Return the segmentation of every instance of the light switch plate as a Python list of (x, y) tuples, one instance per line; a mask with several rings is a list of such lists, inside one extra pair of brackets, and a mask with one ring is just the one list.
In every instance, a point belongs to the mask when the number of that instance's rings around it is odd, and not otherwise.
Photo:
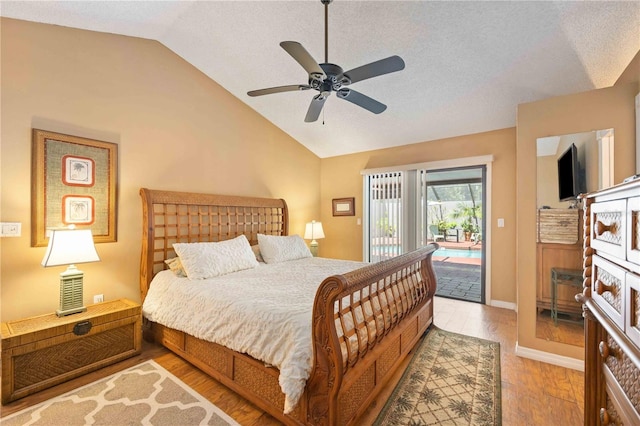
[(2, 222), (0, 225), (0, 237), (21, 237), (21, 222)]

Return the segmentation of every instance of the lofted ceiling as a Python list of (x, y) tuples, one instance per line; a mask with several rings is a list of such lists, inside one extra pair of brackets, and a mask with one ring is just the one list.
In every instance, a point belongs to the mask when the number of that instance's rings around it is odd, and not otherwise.
[(318, 121), (305, 124), (304, 118), (315, 91), (310, 90), (249, 97), (247, 91), (282, 85), (307, 84), (307, 72), (278, 44), (285, 40), (299, 41), (318, 62), (324, 62), (324, 7), (319, 0), (278, 1), (0, 1), (0, 14), (6, 17), (158, 40), (320, 157), (326, 157), (408, 144), (516, 126), (517, 104), (611, 86), (640, 49), (640, 2), (498, 1), (364, 1), (334, 0), (329, 7), (328, 61), (348, 70), (396, 54), (404, 59), (406, 69), (355, 83), (350, 87), (387, 105), (387, 110), (378, 115), (331, 95)]

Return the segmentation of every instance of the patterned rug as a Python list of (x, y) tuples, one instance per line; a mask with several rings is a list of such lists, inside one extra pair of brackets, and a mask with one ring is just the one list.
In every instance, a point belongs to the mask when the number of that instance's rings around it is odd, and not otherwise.
[(148, 361), (136, 366), (21, 411), (0, 419), (2, 426), (25, 425), (69, 426), (76, 425), (107, 425), (111, 426), (126, 425), (214, 425), (218, 426), (239, 425), (233, 419), (155, 362)]
[(375, 423), (376, 426), (407, 425), (501, 425), (501, 401), (500, 348), (499, 343), (444, 331), (432, 326), (417, 349), (408, 367)]

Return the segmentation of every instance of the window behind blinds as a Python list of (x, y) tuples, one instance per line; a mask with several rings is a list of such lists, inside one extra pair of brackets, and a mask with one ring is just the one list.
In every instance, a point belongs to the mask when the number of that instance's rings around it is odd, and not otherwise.
[(365, 260), (375, 262), (402, 254), (403, 212), (403, 192), (402, 187), (403, 171), (384, 173), (374, 174), (365, 176), (365, 188), (368, 193), (365, 197), (368, 211), (368, 220), (365, 231), (365, 237), (368, 241), (368, 247), (365, 247)]

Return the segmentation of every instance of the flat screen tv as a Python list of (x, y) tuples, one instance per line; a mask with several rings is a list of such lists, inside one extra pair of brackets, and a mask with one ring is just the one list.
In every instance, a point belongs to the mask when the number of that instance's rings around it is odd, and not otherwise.
[(559, 197), (560, 201), (566, 201), (575, 200), (579, 194), (585, 192), (583, 175), (578, 158), (578, 150), (575, 144), (572, 144), (557, 160)]

